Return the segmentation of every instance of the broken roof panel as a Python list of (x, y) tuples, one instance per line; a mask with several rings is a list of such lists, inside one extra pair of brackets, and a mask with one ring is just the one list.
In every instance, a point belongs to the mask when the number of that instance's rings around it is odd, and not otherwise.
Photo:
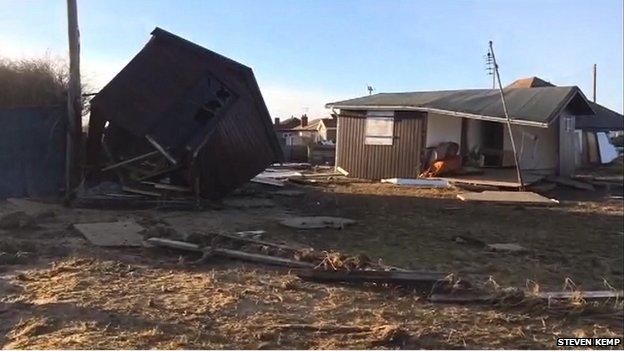
[[(431, 111), (453, 115), (462, 114), (462, 117), (479, 116), (495, 118), (505, 118), (499, 90), (493, 89), (472, 89), (470, 90), (459, 90), (401, 93), (384, 93), (327, 104), (326, 107), (344, 109), (408, 109)], [(505, 96), (509, 113), (512, 119), (540, 124), (547, 124), (551, 121), (572, 101), (576, 101), (575, 107), (579, 114), (589, 114), (593, 113), (581, 91), (576, 87), (542, 87), (530, 89), (505, 89)]]
[(619, 131), (624, 130), (624, 116), (614, 111), (596, 103), (590, 101), (589, 104), (595, 112), (595, 115), (585, 115), (576, 117), (576, 129), (599, 131)]
[[(576, 128), (578, 129), (600, 131), (609, 131), (624, 130), (624, 116), (595, 102), (587, 101), (594, 112), (594, 115), (584, 115), (576, 116)], [(547, 87), (552, 87), (556, 85), (534, 76), (526, 78), (518, 79), (505, 88), (524, 88)]]

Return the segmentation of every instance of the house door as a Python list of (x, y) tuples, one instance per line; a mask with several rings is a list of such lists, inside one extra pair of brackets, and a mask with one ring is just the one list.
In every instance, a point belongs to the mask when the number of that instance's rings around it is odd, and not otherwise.
[(501, 123), (486, 121), (482, 121), (481, 138), (482, 136), (482, 147), (481, 152), (484, 156), (484, 166), (502, 166), (504, 138), (504, 125)]

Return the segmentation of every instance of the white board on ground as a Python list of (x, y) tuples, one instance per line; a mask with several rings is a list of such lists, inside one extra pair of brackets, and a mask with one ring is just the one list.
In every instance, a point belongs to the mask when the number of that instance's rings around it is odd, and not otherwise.
[(285, 184), (281, 181), (276, 179), (271, 178), (255, 177), (249, 181), (262, 184), (275, 186), (279, 187), (283, 187), (284, 185)]
[(601, 132), (597, 132), (597, 138), (599, 147), (600, 159), (602, 164), (606, 164), (611, 162), (618, 157), (618, 153), (615, 147), (610, 143), (609, 139), (606, 134), (607, 133)]
[(79, 224), (74, 224), (74, 228), (78, 230), (88, 241), (97, 246), (104, 246), (117, 247), (121, 246), (132, 247), (137, 247), (142, 246), (143, 238), (140, 233), (145, 229), (138, 224), (132, 221), (119, 221), (117, 222), (83, 223)]
[(381, 182), (384, 183), (389, 183), (399, 185), (405, 185), (426, 188), (445, 188), (450, 186), (448, 181), (444, 179), (429, 178), (425, 179), (424, 178), (420, 179), (396, 178), (390, 178), (388, 179), (382, 179)]
[(559, 203), (559, 201), (555, 199), (550, 199), (533, 192), (520, 191), (516, 192), (510, 191), (484, 191), (480, 193), (466, 193), (458, 194), (457, 196), (460, 200), (465, 201), (488, 202), (504, 204), (521, 204), (544, 205), (554, 205)]
[(296, 217), (284, 219), (280, 223), (286, 226), (299, 229), (313, 229), (328, 228), (341, 229), (348, 225), (356, 223), (356, 221), (350, 219), (337, 217), (318, 216), (314, 217)]
[(302, 176), (302, 173), (295, 171), (274, 169), (268, 168), (263, 172), (257, 175), (256, 177), (261, 178), (268, 178), (279, 179), (293, 177), (298, 177)]
[(348, 176), (349, 174), (349, 172), (340, 167), (336, 167), (336, 171), (344, 175), (344, 176)]

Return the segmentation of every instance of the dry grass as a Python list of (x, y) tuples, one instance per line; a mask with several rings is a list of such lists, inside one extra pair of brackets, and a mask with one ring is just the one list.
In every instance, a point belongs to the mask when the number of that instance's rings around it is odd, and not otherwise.
[(6, 334), (4, 348), (345, 348), (480, 348), (484, 347), (527, 348), (552, 348), (557, 335), (570, 335), (581, 332), (589, 336), (621, 336), (621, 320), (597, 319), (582, 322), (565, 314), (553, 314), (547, 306), (527, 308), (523, 305), (512, 307), (433, 305), (422, 301), (418, 295), (408, 291), (391, 289), (361, 290), (350, 287), (304, 282), (291, 275), (250, 267), (230, 264), (194, 269), (178, 266), (172, 262), (155, 267), (142, 260), (114, 260), (91, 258), (71, 258), (56, 262), (49, 268), (32, 270), (11, 281), (17, 291), (2, 300), (11, 307), (0, 326)]
[[(200, 212), (108, 211), (61, 209), (56, 217), (37, 221), (38, 228), (24, 228), (0, 232), (0, 250), (10, 254), (28, 253), (25, 259), (0, 265), (0, 346), (7, 348), (281, 348), (532, 348), (553, 349), (556, 337), (577, 335), (622, 337), (623, 301), (591, 303), (578, 294), (565, 303), (545, 302), (530, 295), (522, 297), (504, 287), (516, 286), (534, 292), (557, 290), (622, 289), (622, 202), (576, 199), (553, 209), (474, 205), (456, 202), (454, 190), (431, 190), (362, 183), (332, 183), (319, 187), (305, 187), (306, 194), (296, 198), (272, 197), (278, 206), (262, 209), (228, 209)], [(494, 305), (429, 304), (417, 293), (403, 289), (333, 285), (306, 282), (286, 272), (211, 258), (199, 265), (186, 264), (200, 258), (164, 250), (130, 249), (106, 249), (90, 247), (80, 235), (66, 228), (71, 223), (137, 219), (146, 227), (169, 224), (181, 234), (266, 229), (265, 240), (313, 246), (318, 253), (326, 251), (327, 264), (340, 264), (331, 252), (364, 253), (375, 263), (381, 257), (386, 264), (408, 268), (454, 272), (476, 285), (482, 281), (502, 298)], [(301, 214), (342, 216), (358, 220), (358, 224), (339, 230), (298, 231), (279, 225), (281, 217)], [(494, 253), (450, 240), (455, 235), (473, 236), (485, 242), (517, 242), (531, 250), (525, 254)]]
[[(355, 183), (351, 184), (331, 184), (311, 190), (304, 199), (282, 200), (287, 207), (309, 215), (328, 215), (356, 219), (358, 223), (339, 231), (331, 230), (295, 232), (278, 227), (267, 227), (269, 234), (277, 239), (293, 240), (320, 250), (334, 250), (353, 254), (360, 253), (367, 255), (374, 263), (381, 257), (386, 264), (410, 269), (452, 272), (471, 281), (483, 281), (492, 275), (501, 285), (522, 287), (527, 278), (537, 282), (547, 290), (560, 290), (566, 277), (570, 277), (584, 290), (604, 289), (603, 280), (621, 290), (623, 286), (624, 212), (622, 201), (600, 197), (599, 191), (590, 193), (574, 192), (573, 200), (563, 200), (561, 205), (555, 207), (501, 206), (460, 202), (455, 197), (459, 190), (447, 189), (422, 189), (375, 183)], [(458, 235), (474, 238), (486, 243), (516, 243), (529, 250), (523, 254), (489, 252), (480, 247), (457, 243), (452, 239)], [(581, 196), (592, 196), (589, 200)]]
[(0, 107), (7, 107), (38, 106), (51, 105), (60, 105), (66, 103), (66, 95), (68, 83), (68, 74), (66, 65), (65, 65), (48, 57), (43, 58), (23, 60), (16, 60), (0, 59), (0, 86), (9, 87), (0, 90)]

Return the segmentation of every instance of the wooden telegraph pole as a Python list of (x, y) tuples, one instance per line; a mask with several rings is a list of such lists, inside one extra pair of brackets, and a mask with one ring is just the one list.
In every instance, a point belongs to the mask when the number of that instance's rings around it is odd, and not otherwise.
[(511, 142), (517, 174), (517, 178), (520, 185), (519, 188), (520, 190), (524, 190), (524, 186), (521, 168), (520, 167), (517, 152), (511, 125), (511, 119), (509, 115), (504, 94), (504, 92), (501, 81), (497, 62), (495, 56), (493, 46), (493, 42), (489, 40), (489, 46), (494, 68), (494, 73), (496, 77), (498, 84), (504, 112), (507, 122), (507, 126)]
[(593, 67), (593, 102), (596, 103), (596, 93), (597, 75), (597, 64), (594, 64)]
[(76, 0), (67, 0), (68, 35), (69, 43), (69, 77), (67, 103), (68, 117), (67, 126), (65, 183), (65, 199), (66, 205), (70, 201), (74, 187), (77, 185), (80, 174), (78, 161), (80, 153), (82, 126), (82, 112), (80, 70), (80, 49), (77, 7)]

